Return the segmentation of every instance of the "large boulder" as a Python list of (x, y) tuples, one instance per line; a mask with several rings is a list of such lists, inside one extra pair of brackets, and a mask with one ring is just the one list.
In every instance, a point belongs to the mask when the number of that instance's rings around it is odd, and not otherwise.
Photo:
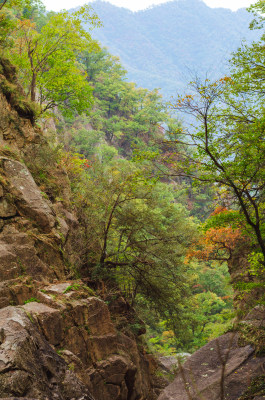
[(178, 367), (179, 362), (183, 363), (182, 362), (187, 360), (190, 356), (190, 354), (188, 353), (179, 353), (174, 356), (162, 356), (158, 357), (158, 360), (160, 368), (165, 371), (173, 374)]
[(11, 398), (16, 396), (30, 399), (47, 400), (68, 400), (72, 399), (81, 400), (94, 400), (90, 394), (85, 386), (68, 367), (62, 358), (58, 356), (45, 339), (34, 326), (27, 315), (26, 311), (20, 308), (10, 306), (0, 310), (0, 398)]
[(10, 185), (9, 189), (10, 193), (14, 196), (16, 205), (20, 214), (28, 218), (32, 218), (44, 231), (49, 232), (55, 226), (55, 216), (48, 203), (43, 197), (31, 174), (25, 165), (15, 160), (1, 157), (1, 164), (7, 179)]
[(89, 295), (89, 289), (79, 281), (66, 281), (46, 286), (40, 291), (35, 292), (36, 299), (46, 304), (34, 301), (29, 302), (21, 307), (48, 342), (56, 347), (59, 355), (65, 359), (69, 369), (74, 372), (89, 390), (96, 400), (122, 400), (151, 399), (150, 394), (152, 390), (150, 384), (149, 363), (140, 352), (134, 339), (116, 331), (107, 304), (99, 298)]
[(58, 345), (62, 341), (63, 335), (63, 328), (62, 317), (59, 310), (50, 307), (44, 304), (37, 302), (30, 302), (22, 306), (22, 307), (26, 312), (28, 316), (30, 314), (32, 319), (33, 319), (39, 330), (44, 336), (49, 343), (53, 345)]
[[(15, 225), (9, 224), (4, 227), (0, 234), (0, 281), (10, 280), (26, 274), (40, 280), (44, 277), (47, 279), (51, 279), (56, 277), (55, 273), (62, 275), (62, 265), (56, 265), (57, 272), (54, 265), (52, 268), (40, 259), (40, 252), (36, 247), (34, 238), (23, 232), (20, 232)], [(56, 258), (54, 257), (54, 262), (56, 262)], [(60, 259), (56, 264), (59, 264)]]
[[(163, 391), (158, 400), (218, 400), (223, 399), (236, 400), (245, 392), (254, 376), (262, 375), (264, 370), (265, 357), (256, 357), (253, 346), (247, 345), (240, 347), (239, 334), (230, 332), (210, 342), (192, 355), (180, 368), (175, 380)], [(221, 394), (223, 390), (223, 398)]]

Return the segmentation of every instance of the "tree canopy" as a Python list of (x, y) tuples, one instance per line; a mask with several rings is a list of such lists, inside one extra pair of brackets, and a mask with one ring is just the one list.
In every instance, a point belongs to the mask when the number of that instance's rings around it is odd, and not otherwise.
[(89, 34), (83, 27), (83, 21), (90, 24), (91, 28), (99, 26), (99, 21), (96, 15), (92, 13), (90, 6), (84, 6), (72, 13), (64, 11), (56, 14), (50, 13), (47, 17), (46, 23), (38, 29), (34, 10), (40, 3), (29, 3), (31, 8), (27, 8), (27, 4), (21, 3), (21, 18), (15, 20), (16, 29), (11, 34), (13, 41), (13, 46), (5, 49), (10, 59), (18, 68), (28, 98), (39, 105), (41, 114), (48, 110), (58, 107), (65, 114), (81, 113), (90, 108), (93, 101), (92, 89), (86, 79), (86, 74), (82, 65), (79, 61), (80, 54), (85, 50), (89, 51), (98, 47)]

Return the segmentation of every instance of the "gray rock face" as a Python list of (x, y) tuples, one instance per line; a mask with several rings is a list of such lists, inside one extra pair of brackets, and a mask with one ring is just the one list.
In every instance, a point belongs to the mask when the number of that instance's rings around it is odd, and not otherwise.
[(48, 232), (55, 226), (55, 219), (51, 208), (42, 196), (40, 191), (32, 177), (26, 166), (17, 161), (9, 159), (2, 159), (5, 173), (7, 178), (11, 185), (10, 191), (16, 198), (16, 205), (21, 215), (29, 217), (36, 221), (44, 231)]
[(265, 328), (265, 306), (260, 305), (255, 307), (248, 313), (248, 314), (243, 322), (244, 323), (249, 324), (253, 326)]
[(176, 370), (180, 361), (182, 363), (185, 361), (190, 357), (190, 354), (188, 353), (178, 353), (180, 354), (176, 354), (176, 356), (160, 356), (158, 359), (159, 364), (162, 369), (168, 372), (174, 372), (175, 368)]
[[(263, 366), (265, 362), (265, 357), (254, 357), (254, 349), (249, 345), (243, 347), (239, 347), (238, 342), (238, 335), (233, 333), (228, 333), (212, 341), (193, 354), (180, 370), (175, 380), (163, 391), (158, 400), (199, 400), (203, 398), (203, 400), (220, 400), (221, 386), (223, 387), (225, 399), (236, 400), (245, 392), (252, 378), (262, 374)], [(224, 373), (224, 379), (222, 385), (222, 373)]]
[(52, 273), (47, 266), (39, 258), (33, 241), (27, 234), (20, 232), (13, 226), (7, 225), (0, 234), (0, 281), (9, 280), (26, 273), (37, 278), (46, 275), (48, 278)]
[(62, 324), (62, 318), (59, 310), (54, 309), (44, 304), (36, 302), (30, 302), (21, 307), (26, 311), (27, 315), (31, 315), (34, 320), (35, 324), (43, 334), (46, 339), (50, 344), (54, 345), (58, 345), (62, 339), (63, 334), (62, 333), (63, 329)]
[(15, 216), (17, 213), (16, 207), (11, 202), (6, 199), (2, 198), (0, 200), (0, 217), (3, 218), (7, 218)]
[(81, 400), (93, 400), (87, 389), (69, 369), (63, 359), (59, 357), (33, 325), (23, 309), (16, 307), (6, 307), (0, 311), (0, 398), (11, 398), (16, 396), (30, 399), (47, 400), (68, 400), (72, 399)]
[(91, 371), (89, 375), (92, 384), (94, 388), (94, 394), (97, 399), (128, 399), (131, 395), (133, 398), (137, 398), (134, 392), (135, 378), (137, 368), (125, 358), (121, 356), (117, 356), (113, 355), (107, 360), (97, 363), (97, 370)]

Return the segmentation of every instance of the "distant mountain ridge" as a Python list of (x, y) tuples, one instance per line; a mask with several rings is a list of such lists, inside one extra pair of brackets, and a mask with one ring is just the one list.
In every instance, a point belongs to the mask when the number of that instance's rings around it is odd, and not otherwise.
[(249, 30), (248, 26), (253, 17), (244, 8), (234, 12), (228, 9), (217, 8), (210, 8), (201, 0), (175, 0), (138, 12), (133, 12), (127, 9), (117, 7), (109, 3), (97, 0), (91, 3), (92, 7), (96, 11), (103, 23), (103, 27), (94, 31), (93, 36), (106, 46), (113, 55), (119, 56), (123, 65), (128, 70), (128, 79), (134, 81), (140, 86), (152, 89), (156, 87), (160, 87), (165, 96), (169, 97), (182, 88), (189, 79), (190, 71), (204, 75), (207, 71), (212, 76), (223, 76), (227, 70), (227, 62), (232, 51), (236, 50), (244, 37), (248, 42), (257, 39), (259, 32)]

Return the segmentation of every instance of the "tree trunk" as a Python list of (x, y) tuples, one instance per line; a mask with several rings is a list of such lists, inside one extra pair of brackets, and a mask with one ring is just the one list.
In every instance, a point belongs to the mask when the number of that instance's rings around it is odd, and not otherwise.
[(32, 75), (31, 85), (30, 86), (31, 101), (34, 102), (36, 101), (36, 75), (34, 72)]

